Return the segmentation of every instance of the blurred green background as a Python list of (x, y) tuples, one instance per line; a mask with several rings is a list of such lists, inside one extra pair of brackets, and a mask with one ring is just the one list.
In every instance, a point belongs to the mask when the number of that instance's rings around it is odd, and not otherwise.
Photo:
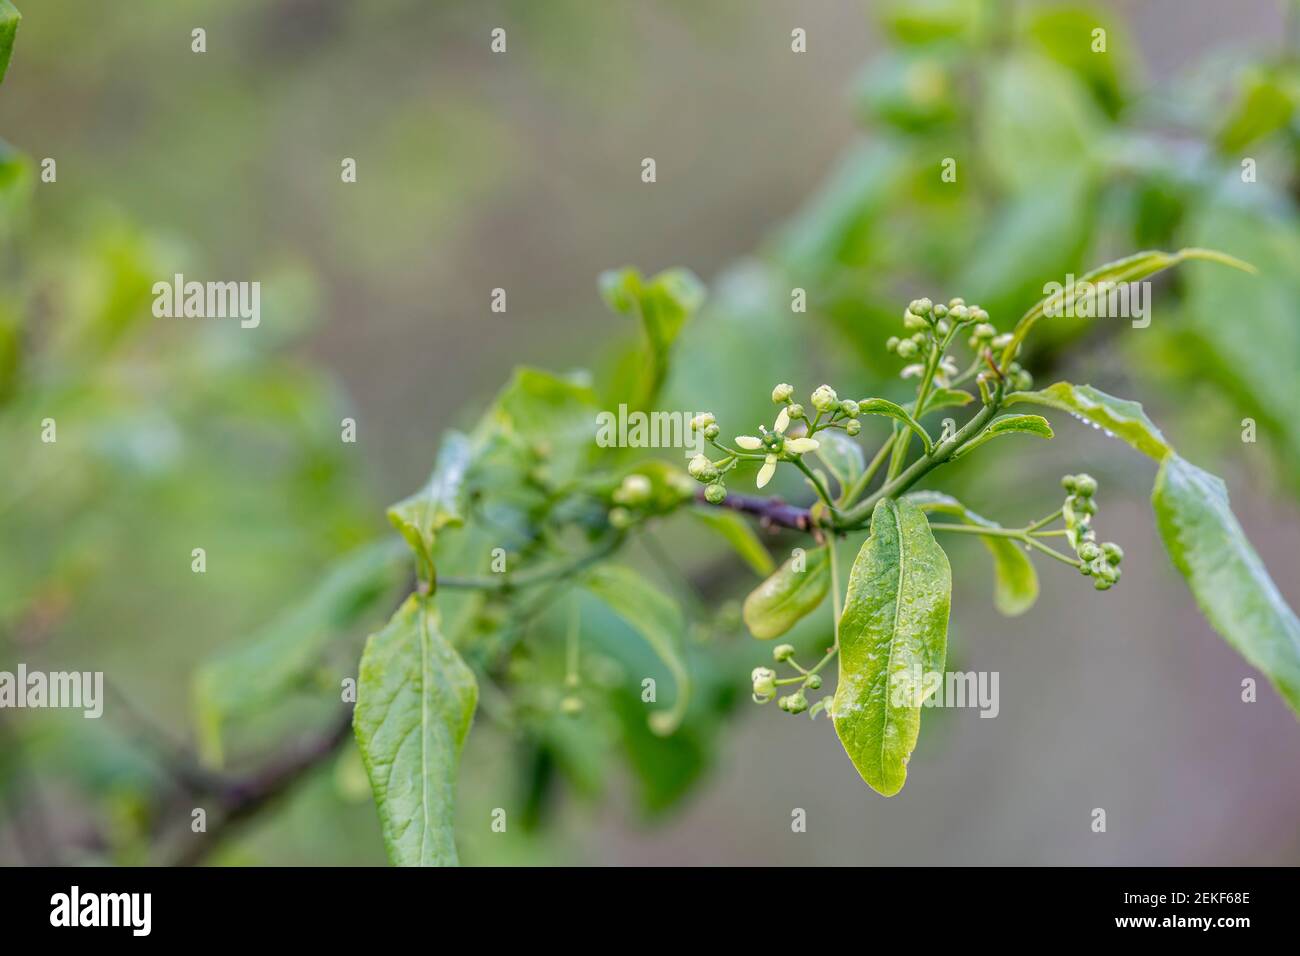
[[(1211, 244), (1258, 264), (1258, 281), (1195, 265), (1158, 283), (1150, 330), (1061, 320), (1029, 365), (1043, 383), (1068, 376), (1141, 401), (1185, 454), (1226, 476), (1238, 516), (1293, 607), (1299, 603), (1300, 363), (1295, 7), (1272, 0), (1055, 3), (546, 0), (503, 1), (190, 0), (132, 10), (73, 0), (26, 6), (13, 63), (0, 91), (0, 242), (0, 445), (10, 478), (0, 496), (0, 661), (103, 670), (136, 716), (2, 715), (0, 859), (150, 859), (161, 773), (140, 733), (192, 740), (191, 678), (199, 661), (252, 635), (345, 552), (384, 533), (383, 507), (423, 481), (443, 431), (472, 422), (516, 365), (608, 368), (634, 330), (600, 304), (595, 278), (604, 268), (688, 266), (712, 292), (680, 351), (669, 408), (716, 411), (726, 427), (768, 419), (770, 385), (789, 380), (806, 392), (825, 378), (869, 394), (898, 391), (897, 363), (880, 347), (910, 297), (966, 295), (1007, 329), (1049, 281), (1139, 248)], [(998, 521), (1054, 507), (1060, 473), (1087, 468), (1102, 481), (1102, 522), (1127, 549), (1124, 585), (1101, 597), (1064, 570), (1041, 568), (1043, 598), (1022, 618), (997, 617), (979, 543), (955, 542), (951, 667), (1001, 672), (1001, 713), (931, 710), (905, 793), (887, 801), (862, 786), (829, 727), (748, 705), (746, 676), (770, 651), (735, 628), (697, 650), (715, 706), (689, 738), (620, 762), (562, 728), (520, 739), (480, 716), (465, 753), (460, 794), (462, 860), (470, 863), (1231, 864), (1300, 862), (1300, 728), (1266, 683), (1256, 704), (1241, 703), (1241, 679), (1256, 675), (1210, 630), (1164, 556), (1146, 501), (1154, 466), (1061, 415), (1056, 443), (1014, 463), (1024, 487), (1015, 511), (998, 512), (997, 475), (954, 469), (940, 480)], [(382, 863), (377, 822), (356, 754), (349, 748), (217, 851), (218, 863)], [(153, 319), (149, 285), (173, 274), (263, 282), (262, 328)], [(319, 684), (245, 730), (236, 756), (251, 760), (309, 732), (359, 648), (364, 628), (335, 642)], [(710, 542), (672, 525), (662, 545), (712, 601), (740, 598), (753, 583)], [(491, 833), (492, 807), (538, 824)], [(805, 649), (823, 642), (830, 614), (798, 632)], [(959, 183), (938, 185), (942, 157), (959, 157)], [(1085, 52), (1095, 24), (1108, 28), (1108, 54)], [(44, 416), (58, 419), (57, 447), (36, 440)], [(808, 289), (809, 313), (789, 313), (791, 287)], [(34, 181), (43, 157), (57, 160), (57, 183)], [(357, 419), (358, 443), (339, 443), (342, 417)], [(208, 573), (190, 573), (190, 550), (207, 548)], [(1091, 808), (1107, 808), (1109, 832), (1090, 832)], [(489, 52), (489, 31), (507, 29), (508, 53)], [(358, 182), (339, 182), (342, 158), (357, 159)], [(1257, 160), (1258, 182), (1240, 183), (1241, 158)], [(1255, 445), (1239, 440), (1245, 416), (1260, 422)], [(808, 53), (790, 52), (792, 28), (807, 30)], [(207, 53), (190, 52), (192, 28), (207, 29)], [(494, 287), (508, 290), (507, 313), (489, 311)], [(644, 156), (656, 158), (658, 182), (639, 181)], [(808, 811), (808, 833), (790, 831), (794, 807)]]

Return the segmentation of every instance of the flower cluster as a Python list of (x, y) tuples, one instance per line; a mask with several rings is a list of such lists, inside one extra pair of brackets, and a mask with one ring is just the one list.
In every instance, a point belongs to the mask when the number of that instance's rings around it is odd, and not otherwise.
[[(996, 373), (989, 369), (981, 369), (984, 354), (1005, 348), (1012, 340), (1011, 333), (1000, 333), (990, 321), (988, 312), (976, 304), (967, 305), (964, 299), (958, 297), (936, 305), (928, 298), (913, 300), (903, 313), (904, 336), (891, 336), (886, 342), (886, 349), (902, 358), (916, 361), (904, 367), (901, 374), (905, 378), (920, 376), (933, 366), (935, 384), (945, 388), (975, 376), (982, 391), (986, 391), (988, 378)], [(964, 374), (959, 372), (956, 360), (945, 353), (957, 335), (968, 332), (966, 343), (975, 355), (975, 361)], [(1012, 387), (1023, 390), (1032, 388), (1032, 377), (1017, 362), (1009, 366)]]
[[(822, 686), (823, 680), (817, 672), (820, 666), (807, 671), (794, 660), (795, 648), (789, 644), (779, 644), (773, 650), (773, 657), (776, 664), (787, 663), (797, 673), (791, 677), (779, 678), (776, 671), (768, 667), (755, 667), (751, 674), (753, 698), (756, 703), (764, 704), (776, 697), (779, 710), (793, 714), (802, 713), (811, 709), (804, 690), (819, 690)], [(812, 705), (810, 717), (827, 706), (829, 697), (824, 697)], [(792, 693), (778, 697), (778, 689), (781, 685), (798, 685)]]
[(1070, 539), (1079, 560), (1081, 574), (1094, 578), (1094, 587), (1100, 591), (1107, 590), (1119, 581), (1121, 574), (1119, 565), (1123, 557), (1123, 548), (1113, 542), (1096, 543), (1096, 534), (1092, 527), (1092, 520), (1098, 511), (1094, 496), (1097, 489), (1097, 481), (1087, 474), (1067, 475), (1062, 478), (1062, 486), (1068, 492), (1062, 510)]

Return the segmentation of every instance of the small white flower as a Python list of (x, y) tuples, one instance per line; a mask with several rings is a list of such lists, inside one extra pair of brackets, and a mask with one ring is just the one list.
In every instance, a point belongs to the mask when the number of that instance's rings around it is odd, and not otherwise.
[[(807, 437), (784, 439), (781, 446), (782, 451), (794, 454), (801, 454), (816, 450), (820, 443), (815, 439)], [(756, 486), (761, 489), (769, 482), (775, 471), (779, 457), (776, 452), (768, 452), (757, 475)], [(761, 450), (764, 446), (763, 438), (754, 436), (736, 436), (735, 443), (741, 448), (748, 451)], [(790, 418), (786, 408), (781, 408), (772, 431), (779, 437), (784, 438), (784, 434), (790, 423)]]
[(778, 458), (776, 454), (770, 453), (765, 458), (764, 462), (759, 471), (756, 480), (756, 487), (760, 489), (766, 486), (772, 477), (776, 469)]

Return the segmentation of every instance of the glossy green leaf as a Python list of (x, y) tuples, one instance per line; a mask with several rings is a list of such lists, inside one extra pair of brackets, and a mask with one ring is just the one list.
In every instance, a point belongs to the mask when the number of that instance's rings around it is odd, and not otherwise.
[(1015, 434), (1026, 434), (1048, 439), (1053, 438), (1054, 434), (1048, 422), (1039, 415), (1004, 415), (993, 419), (986, 428), (954, 453), (953, 458), (957, 459), (965, 456), (983, 444), (999, 436)]
[(830, 563), (828, 549), (824, 546), (805, 550), (801, 549), (785, 562), (747, 597), (743, 605), (743, 618), (752, 635), (760, 639), (771, 639), (787, 632), (800, 620), (819, 606), (828, 592), (830, 583)]
[[(995, 580), (995, 606), (1005, 616), (1017, 616), (1028, 610), (1036, 601), (1039, 591), (1039, 583), (1032, 563), (1020, 544), (1010, 538), (994, 536), (980, 536), (994, 560)], [(955, 516), (970, 525), (999, 530), (1002, 526), (970, 510), (958, 500), (940, 492), (923, 491), (909, 494), (905, 498), (927, 514), (935, 512)]]
[(650, 584), (642, 574), (625, 567), (614, 565), (601, 565), (586, 573), (583, 580), (584, 586), (628, 624), (638, 631), (666, 666), (676, 682), (677, 693), (671, 708), (653, 711), (648, 718), (650, 728), (660, 735), (670, 734), (680, 725), (689, 703), (690, 680), (684, 657), (685, 622), (676, 603)]
[(1121, 283), (1138, 281), (1187, 261), (1196, 260), (1215, 262), (1252, 273), (1256, 271), (1253, 266), (1225, 253), (1203, 248), (1186, 248), (1174, 253), (1159, 251), (1143, 251), (1103, 265), (1087, 273), (1068, 286), (1040, 300), (1020, 319), (1014, 329), (1012, 340), (1003, 351), (1000, 363), (1004, 370), (1014, 358), (1018, 349), (1034, 326), (1047, 312), (1068, 311), (1067, 298), (1076, 304), (1088, 294), (1088, 289), (1103, 283)]
[(344, 557), (297, 606), (292, 607), (249, 641), (222, 652), (200, 666), (194, 683), (194, 701), (200, 751), (205, 761), (216, 766), (223, 761), (222, 734), (227, 723), (237, 720), (250, 721), (312, 678), (332, 640), (352, 628), (364, 625), (367, 616), (391, 609), (392, 603), (381, 610), (381, 604), (390, 600), (409, 574), (408, 552), (396, 538), (362, 548)]
[(563, 376), (527, 366), (516, 368), (513, 376), (475, 431), (476, 444), (486, 443), (498, 437), (512, 443), (525, 470), (538, 468), (541, 477), (552, 484), (562, 484), (575, 478), (583, 471), (590, 454), (596, 445), (598, 399), (585, 372)]
[(454, 835), (456, 778), (460, 754), (474, 716), (478, 695), (477, 678), (441, 633), (439, 617), (432, 599), (412, 594), (382, 631), (369, 637), (361, 660), (354, 729), (378, 809), (384, 841), (393, 864), (407, 866), (441, 866), (458, 864)]
[(819, 446), (816, 453), (839, 485), (843, 488), (853, 483), (865, 470), (866, 464), (861, 445), (842, 431), (835, 429), (827, 429), (818, 433)]
[(1028, 392), (1013, 392), (1006, 397), (1005, 404), (1030, 403), (1064, 410), (1083, 420), (1105, 429), (1107, 433), (1125, 441), (1138, 450), (1158, 461), (1173, 450), (1159, 429), (1147, 416), (1140, 403), (1115, 397), (1087, 385), (1078, 386), (1067, 382), (1058, 382), (1043, 390)]
[(893, 418), (914, 431), (921, 439), (927, 455), (932, 449), (933, 443), (923, 426), (902, 406), (883, 398), (870, 398), (859, 403), (860, 413), (882, 415)]
[(468, 437), (458, 432), (449, 432), (445, 437), (432, 474), (424, 488), (388, 509), (388, 517), (416, 554), (422, 580), (431, 582), (435, 581), (434, 543), (437, 533), (447, 526), (461, 526), (464, 522), (462, 497), (464, 481), (472, 456), (471, 445)]
[(736, 513), (712, 508), (697, 508), (691, 510), (691, 514), (726, 540), (743, 560), (761, 577), (775, 572), (776, 564), (749, 522)]
[(830, 709), (839, 739), (865, 782), (882, 795), (891, 796), (900, 791), (906, 779), (907, 765), (919, 736), (923, 689), (930, 675), (944, 672), (951, 589), (951, 572), (947, 557), (934, 538), (925, 514), (910, 501), (885, 499), (877, 504), (872, 516), (871, 533), (854, 561), (839, 629), (839, 681)]
[(1266, 675), (1294, 711), (1300, 716), (1300, 621), (1287, 604), (1230, 509), (1226, 487), (1219, 478), (1195, 466), (1173, 453), (1161, 464), (1152, 497), (1159, 530), (1173, 564), (1186, 579), (1204, 615), (1218, 633), (1250, 663)]
[(21, 15), (10, 0), (0, 0), (0, 82), (3, 82), (11, 58), (17, 30), (21, 20)]

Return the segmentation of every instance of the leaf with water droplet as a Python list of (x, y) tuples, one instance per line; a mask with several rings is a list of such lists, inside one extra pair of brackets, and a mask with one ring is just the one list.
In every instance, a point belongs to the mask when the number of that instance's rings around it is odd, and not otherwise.
[(1108, 434), (1122, 439), (1138, 450), (1159, 461), (1174, 450), (1159, 429), (1146, 415), (1140, 403), (1115, 397), (1087, 385), (1077, 385), (1067, 382), (1058, 382), (1040, 391), (1014, 392), (1006, 397), (1005, 404), (1030, 403), (1065, 410), (1081, 420), (1090, 423), (1096, 428), (1104, 428)]

